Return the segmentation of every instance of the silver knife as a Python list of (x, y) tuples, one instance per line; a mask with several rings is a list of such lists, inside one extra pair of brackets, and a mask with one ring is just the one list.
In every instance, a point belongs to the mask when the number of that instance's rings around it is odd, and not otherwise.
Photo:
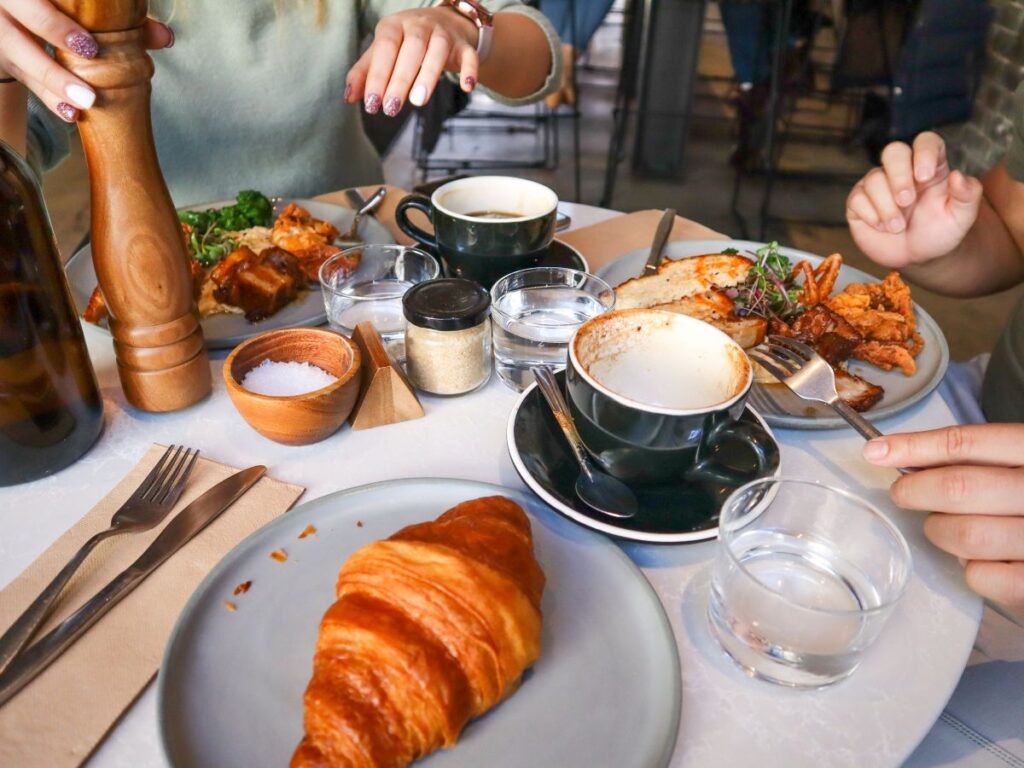
[(641, 276), (651, 275), (656, 273), (661, 263), (663, 250), (673, 227), (676, 216), (676, 211), (672, 209), (666, 209), (663, 214), (657, 228), (648, 258)]
[(242, 496), (266, 471), (266, 466), (255, 466), (236, 473), (215, 485), (177, 514), (139, 558), (73, 614), (14, 659), (0, 677), (0, 707), (7, 702), (55, 660), (100, 618), (158, 567)]

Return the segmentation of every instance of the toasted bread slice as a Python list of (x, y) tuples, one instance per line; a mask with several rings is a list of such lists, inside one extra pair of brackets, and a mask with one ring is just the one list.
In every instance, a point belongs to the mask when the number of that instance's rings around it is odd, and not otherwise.
[(622, 309), (633, 308), (647, 308), (671, 303), (680, 299), (703, 294), (709, 290), (731, 288), (745, 280), (753, 263), (750, 259), (738, 255), (726, 254), (710, 254), (674, 260), (667, 260), (659, 268), (656, 274), (636, 278), (626, 281), (616, 289), (617, 307)]
[(664, 262), (656, 274), (630, 280), (616, 288), (616, 307), (621, 308), (652, 308), (684, 314), (708, 322), (729, 335), (744, 348), (750, 348), (762, 342), (767, 331), (767, 322), (757, 316), (737, 317), (734, 312), (734, 301), (722, 290), (733, 287), (745, 279), (752, 264), (750, 260), (740, 256), (725, 254), (710, 254)]
[(767, 330), (767, 323), (763, 318), (755, 316), (739, 317), (733, 313), (734, 305), (732, 300), (721, 291), (711, 291), (698, 296), (682, 298), (670, 303), (655, 305), (653, 308), (687, 315), (707, 322), (726, 333), (745, 349), (750, 348), (764, 341)]

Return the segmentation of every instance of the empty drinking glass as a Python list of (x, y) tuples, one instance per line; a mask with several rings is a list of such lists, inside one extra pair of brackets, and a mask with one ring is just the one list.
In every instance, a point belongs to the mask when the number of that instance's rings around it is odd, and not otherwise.
[(511, 388), (521, 391), (534, 382), (531, 367), (541, 365), (556, 368), (565, 367), (568, 342), (582, 323), (614, 308), (615, 291), (601, 279), (582, 271), (557, 267), (537, 267), (514, 272), (500, 279), (492, 288), (492, 321), (495, 368), (500, 378)]
[(404, 336), (405, 320), (402, 307), (402, 297), (409, 288), (420, 282), (436, 278), (440, 272), (439, 264), (434, 257), (424, 251), (399, 245), (365, 244), (342, 251), (324, 262), (320, 270), (319, 277), (328, 320), (331, 327), (350, 336), (358, 323), (368, 320), (374, 325), (392, 356), (399, 360), (404, 360)]
[(711, 627), (724, 650), (752, 676), (793, 687), (823, 687), (849, 676), (857, 667), (865, 650), (873, 643), (908, 584), (912, 559), (907, 543), (895, 525), (870, 503), (847, 491), (811, 481), (770, 477), (741, 486), (727, 499), (720, 515), (718, 549), (714, 565), (708, 614)]

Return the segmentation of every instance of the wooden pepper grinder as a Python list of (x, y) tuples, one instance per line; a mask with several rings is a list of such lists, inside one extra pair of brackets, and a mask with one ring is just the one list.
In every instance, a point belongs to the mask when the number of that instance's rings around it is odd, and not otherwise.
[(194, 298), (187, 253), (178, 220), (157, 160), (152, 131), (150, 105), (153, 64), (144, 47), (142, 28), (148, 9), (148, 0), (53, 0), (60, 9), (93, 33), (101, 53), (91, 61), (59, 52), (59, 63), (92, 86), (98, 95), (94, 107), (81, 113), (78, 124), (87, 160), (91, 185), (92, 254), (98, 281), (110, 313), (110, 324), (121, 383), (128, 401), (142, 410), (158, 412), (179, 410), (205, 397), (211, 389), (211, 377)]

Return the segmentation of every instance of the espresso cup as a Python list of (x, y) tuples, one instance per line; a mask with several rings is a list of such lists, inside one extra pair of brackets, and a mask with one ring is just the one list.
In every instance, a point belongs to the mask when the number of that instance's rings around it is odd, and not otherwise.
[[(570, 341), (566, 377), (567, 400), (578, 431), (590, 455), (608, 473), (624, 481), (637, 484), (682, 480), (707, 481), (736, 486), (764, 474), (776, 450), (771, 437), (759, 424), (741, 419), (753, 377), (751, 363), (741, 347), (724, 333), (702, 321), (684, 315), (651, 309), (629, 309), (610, 312), (585, 322)], [(741, 462), (747, 472), (739, 470), (721, 457), (735, 455), (736, 449), (752, 452), (756, 460)]]
[[(430, 198), (420, 195), (407, 196), (396, 207), (396, 221), (404, 233), (438, 253), (444, 261), (449, 275), (475, 280), (488, 288), (506, 274), (539, 264), (552, 240), (556, 221), (558, 197), (552, 190), (538, 183), (513, 177), (481, 176), (457, 180), (439, 187)], [(430, 219), (434, 231), (433, 236), (411, 222), (407, 214), (410, 209), (422, 211)]]

